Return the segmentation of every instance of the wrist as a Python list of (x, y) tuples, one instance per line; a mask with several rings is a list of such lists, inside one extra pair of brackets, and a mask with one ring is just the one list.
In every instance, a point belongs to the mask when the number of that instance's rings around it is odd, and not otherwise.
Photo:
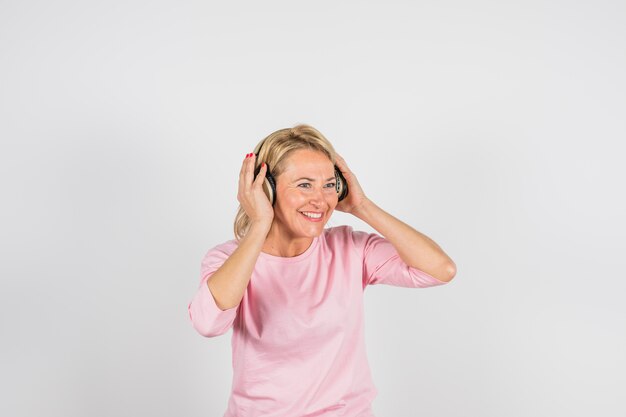
[(253, 221), (250, 224), (247, 234), (257, 234), (261, 235), (266, 236), (271, 228), (272, 224), (272, 222)]
[(364, 221), (368, 217), (375, 205), (372, 201), (367, 198), (365, 198), (361, 204), (357, 206), (353, 209), (352, 214), (356, 217)]

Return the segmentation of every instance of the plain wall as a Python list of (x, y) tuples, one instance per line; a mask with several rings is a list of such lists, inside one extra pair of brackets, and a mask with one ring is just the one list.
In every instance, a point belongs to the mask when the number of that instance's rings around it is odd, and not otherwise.
[[(2, 185), (0, 273), (1, 388), (0, 415), (16, 417), (222, 416), (232, 382), (230, 332), (217, 338), (203, 338), (192, 329), (186, 306), (198, 288), (201, 259), (208, 249), (231, 238), (241, 160), (264, 136), (280, 128), (308, 122), (327, 136), (355, 173), (367, 195), (382, 208), (435, 240), (456, 262), (458, 273), (449, 285), (421, 290), (376, 285), (366, 288), (366, 344), (378, 394), (372, 406), (377, 417), (626, 416), (626, 325), (624, 240), (624, 140), (626, 136), (626, 4), (620, 1), (245, 2), (107, 1), (1, 1), (0, 6), (0, 181)], [(364, 231), (374, 231), (351, 215), (335, 212), (328, 226), (347, 224)]]

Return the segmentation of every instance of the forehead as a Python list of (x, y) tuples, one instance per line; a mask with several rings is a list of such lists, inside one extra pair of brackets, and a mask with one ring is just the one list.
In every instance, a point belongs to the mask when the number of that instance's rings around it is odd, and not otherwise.
[(320, 178), (325, 179), (331, 176), (334, 176), (334, 168), (330, 159), (324, 154), (318, 151), (306, 150), (296, 150), (285, 161), (285, 168), (284, 175), (290, 179), (295, 179), (301, 176), (306, 176), (312, 178)]

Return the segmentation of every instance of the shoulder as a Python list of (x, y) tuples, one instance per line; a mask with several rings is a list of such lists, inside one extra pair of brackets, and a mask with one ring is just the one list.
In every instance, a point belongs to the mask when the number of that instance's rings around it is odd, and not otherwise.
[(351, 238), (351, 235), (353, 231), (352, 227), (348, 225), (340, 225), (342, 226), (337, 226), (324, 229), (324, 237), (327, 242), (341, 242), (346, 241)]
[(324, 236), (328, 245), (335, 248), (340, 247), (349, 246), (355, 249), (358, 253), (362, 253), (365, 246), (369, 240), (377, 235), (358, 230), (354, 230), (352, 226), (346, 225), (339, 226), (328, 228), (324, 230)]
[(202, 261), (203, 265), (219, 263), (223, 263), (235, 250), (238, 246), (238, 242), (234, 239), (216, 245), (209, 249), (205, 254)]

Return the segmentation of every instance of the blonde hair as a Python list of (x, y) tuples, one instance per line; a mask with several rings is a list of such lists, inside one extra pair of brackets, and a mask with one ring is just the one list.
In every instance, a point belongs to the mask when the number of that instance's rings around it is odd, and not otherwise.
[[(332, 145), (324, 136), (321, 132), (309, 125), (303, 124), (299, 124), (291, 128), (286, 128), (275, 131), (258, 143), (254, 151), (257, 155), (255, 163), (255, 170), (263, 161), (268, 165), (271, 174), (276, 178), (284, 172), (287, 158), (296, 150), (307, 149), (321, 152), (327, 156), (334, 165), (336, 162), (335, 151)], [(234, 231), (235, 239), (238, 241), (244, 237), (249, 229), (250, 225), (250, 220), (244, 209), (239, 205), (234, 223)]]

